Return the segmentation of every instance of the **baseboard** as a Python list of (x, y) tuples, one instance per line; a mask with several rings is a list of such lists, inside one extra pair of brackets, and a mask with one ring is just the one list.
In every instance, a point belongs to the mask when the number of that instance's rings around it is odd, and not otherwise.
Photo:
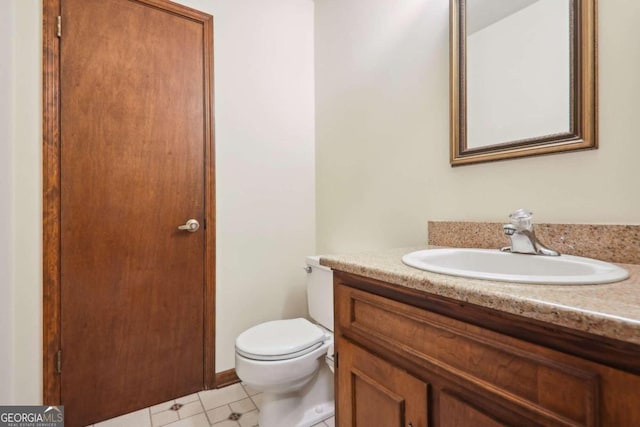
[(220, 388), (234, 384), (240, 382), (240, 380), (236, 374), (235, 369), (232, 369), (221, 372), (215, 374), (215, 388)]

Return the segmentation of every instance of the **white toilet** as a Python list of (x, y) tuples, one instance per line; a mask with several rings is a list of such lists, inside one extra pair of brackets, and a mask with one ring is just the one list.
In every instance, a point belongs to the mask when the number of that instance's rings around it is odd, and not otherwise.
[(309, 427), (334, 415), (333, 340), (333, 275), (331, 269), (319, 265), (319, 257), (307, 257), (307, 295), (309, 314), (316, 324), (301, 318), (266, 322), (253, 327), (240, 334), (236, 340), (236, 373), (243, 382), (255, 390), (263, 392), (259, 418), (259, 427)]

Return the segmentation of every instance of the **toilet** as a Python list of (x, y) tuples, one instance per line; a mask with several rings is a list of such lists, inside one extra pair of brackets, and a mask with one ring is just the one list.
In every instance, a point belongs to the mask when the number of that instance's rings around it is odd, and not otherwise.
[(309, 427), (333, 416), (335, 412), (334, 395), (333, 350), (333, 274), (331, 269), (320, 265), (318, 256), (306, 257), (307, 285), (307, 299), (310, 318), (313, 322), (303, 318), (269, 321), (255, 326), (241, 333), (236, 340), (236, 373), (243, 383), (255, 390), (263, 393), (259, 416), (259, 427)]

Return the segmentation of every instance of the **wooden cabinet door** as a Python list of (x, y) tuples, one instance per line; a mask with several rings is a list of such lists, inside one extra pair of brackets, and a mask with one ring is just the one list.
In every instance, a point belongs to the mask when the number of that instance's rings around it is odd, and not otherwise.
[(445, 391), (440, 391), (439, 396), (439, 411), (440, 416), (437, 425), (440, 427), (506, 427), (507, 425), (498, 421), (488, 414), (481, 410), (470, 405), (462, 399)]
[(374, 426), (397, 427), (426, 427), (429, 409), (427, 384), (344, 339), (338, 339), (339, 365), (337, 370), (338, 388), (338, 426), (349, 427), (370, 427)]

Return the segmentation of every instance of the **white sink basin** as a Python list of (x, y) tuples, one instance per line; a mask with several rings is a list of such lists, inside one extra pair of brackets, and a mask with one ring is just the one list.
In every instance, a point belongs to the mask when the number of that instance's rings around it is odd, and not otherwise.
[(449, 248), (447, 249), (430, 249), (413, 252), (403, 256), (402, 260), (406, 265), (422, 270), (449, 275), (480, 279), (521, 283), (560, 285), (598, 284), (617, 282), (625, 279), (629, 276), (627, 271), (613, 264), (588, 258), (566, 255), (552, 256), (517, 254), (485, 249), (469, 249)]

